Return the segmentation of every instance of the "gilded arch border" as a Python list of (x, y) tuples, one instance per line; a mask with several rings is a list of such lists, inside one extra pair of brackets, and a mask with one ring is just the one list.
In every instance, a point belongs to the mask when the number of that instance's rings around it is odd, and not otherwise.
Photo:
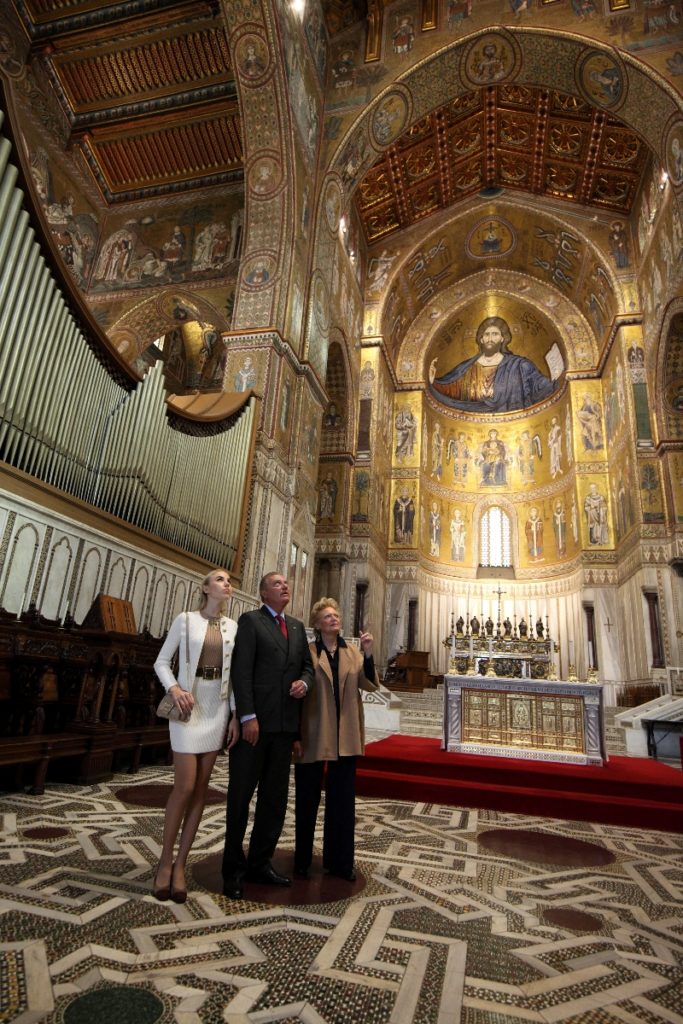
[[(445, 317), (446, 295), (451, 297), (449, 315), (468, 301), (476, 292), (476, 285), (482, 281), (489, 289), (507, 291), (516, 285), (519, 290), (523, 284), (525, 298), (545, 316), (553, 315), (557, 317), (563, 310), (566, 322), (574, 321), (581, 325), (572, 329), (570, 337), (565, 337), (568, 350), (573, 347), (576, 357), (574, 369), (585, 371), (598, 362), (599, 350), (594, 333), (574, 296), (566, 294), (532, 271), (505, 267), (486, 267), (466, 274), (442, 290), (422, 306), (406, 329), (395, 353), (395, 366), (398, 379), (402, 381), (417, 380), (419, 349), (426, 350), (429, 346), (433, 336), (443, 324), (442, 313)], [(626, 296), (619, 280), (605, 260), (599, 248), (586, 236), (581, 236), (588, 254), (600, 266), (609, 280), (615, 301), (615, 315), (626, 312)], [(381, 299), (375, 314), (378, 332), (386, 337), (386, 326), (383, 322), (383, 315), (391, 290), (391, 286), (414, 257), (413, 250), (394, 263), (385, 292), (387, 298)], [(459, 212), (446, 222), (439, 225), (434, 232), (421, 240), (420, 247), (427, 249), (438, 233), (443, 234), (466, 213)], [(560, 230), (564, 225), (559, 217), (546, 213), (547, 220)], [(535, 289), (542, 290), (546, 300), (534, 295)], [(551, 296), (554, 304), (553, 309), (549, 308)]]
[(250, 3), (221, 0), (234, 68), (243, 127), (245, 176), (245, 229), (239, 278), (237, 283), (232, 325), (233, 330), (252, 330), (284, 323), (288, 283), (292, 267), (292, 247), (285, 243), (294, 233), (295, 206), (294, 161), (289, 130), (291, 111), (284, 66), (281, 35), (277, 29), (278, 17), (273, 0), (254, 0)]
[[(598, 364), (599, 351), (593, 334), (583, 315), (570, 300), (557, 294), (558, 305), (552, 310), (548, 309), (533, 291), (525, 291), (524, 300), (529, 306), (534, 307), (545, 320), (555, 319), (569, 360), (568, 371), (588, 372)], [(520, 272), (504, 270), (480, 272), (456, 283), (441, 293), (439, 299), (443, 305), (448, 305), (450, 295), (458, 296), (449, 307), (448, 315), (456, 314), (474, 296), (482, 293), (477, 284), (484, 282), (487, 289), (497, 294), (513, 297), (519, 294), (519, 285), (528, 283), (528, 279)], [(397, 365), (397, 376), (399, 381), (408, 386), (421, 387), (426, 377), (426, 357), (434, 335), (442, 324), (430, 323), (430, 331), (421, 338), (419, 329), (409, 332), (400, 350)], [(409, 365), (414, 367), (412, 378), (405, 379), (402, 369)], [(425, 313), (424, 320), (429, 320), (429, 313)], [(549, 286), (544, 285), (543, 290), (547, 293)], [(440, 408), (443, 415), (448, 411)]]

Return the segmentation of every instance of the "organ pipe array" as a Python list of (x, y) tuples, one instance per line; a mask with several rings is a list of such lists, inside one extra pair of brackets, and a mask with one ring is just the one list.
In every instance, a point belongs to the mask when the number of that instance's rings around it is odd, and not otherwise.
[(241, 532), (241, 516), (249, 475), (256, 402), (251, 398), (239, 417), (208, 437), (186, 434), (170, 423), (167, 415), (162, 364), (160, 360), (131, 392), (120, 385), (98, 358), (73, 317), (43, 257), (16, 184), (17, 170), (9, 161), (11, 144), (0, 136), (0, 459), (20, 470), (214, 564), (233, 566)]

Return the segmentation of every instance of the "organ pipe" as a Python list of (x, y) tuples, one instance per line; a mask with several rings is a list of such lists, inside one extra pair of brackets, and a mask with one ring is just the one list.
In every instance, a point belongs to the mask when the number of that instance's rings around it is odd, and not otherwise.
[[(6, 432), (4, 413), (8, 403), (10, 392), (16, 385), (15, 366), (21, 354), (19, 346), (13, 344), (14, 338), (10, 331), (12, 307), (12, 301), (0, 283), (0, 307), (2, 311), (0, 318), (0, 338), (8, 340), (0, 349), (0, 414), (3, 418), (0, 428), (0, 439)], [(33, 293), (32, 275), (39, 270), (37, 245), (33, 254), (34, 260), (23, 258), (17, 261), (13, 245), (8, 252), (7, 260), (16, 260), (15, 265), (21, 271), (25, 266), (31, 293)], [(7, 274), (18, 286), (19, 274), (11, 275)], [(22, 250), (22, 257), (26, 256), (28, 250)], [(19, 236), (15, 240), (19, 246)], [(0, 277), (4, 278), (5, 274), (1, 272)]]
[[(18, 230), (7, 239), (4, 234), (0, 235), (0, 253), (2, 253), (2, 267), (0, 271), (0, 337), (5, 340), (16, 318), (14, 305), (21, 280), (21, 273), (24, 269), (27, 261), (31, 264), (32, 257), (37, 261), (39, 254), (37, 244), (33, 253), (29, 253), (31, 240)], [(2, 392), (13, 382), (7, 376), (13, 363), (20, 357), (21, 352), (12, 346), (3, 346), (3, 354), (0, 358), (2, 371)]]
[(9, 162), (11, 145), (0, 135), (0, 458), (17, 469), (212, 563), (234, 566), (242, 529), (242, 513), (248, 488), (256, 412), (254, 399), (250, 399), (236, 418), (186, 434), (176, 415), (169, 420), (161, 361), (157, 362), (131, 392), (112, 377), (77, 324), (44, 259), (17, 186), (17, 169)]

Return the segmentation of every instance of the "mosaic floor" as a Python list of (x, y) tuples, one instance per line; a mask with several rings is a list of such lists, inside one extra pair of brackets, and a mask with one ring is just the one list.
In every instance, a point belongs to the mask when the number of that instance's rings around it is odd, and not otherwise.
[[(201, 870), (222, 848), (225, 809), (219, 801), (207, 807), (192, 859), (197, 870), (187, 904), (159, 903), (148, 894), (161, 838), (162, 809), (136, 805), (116, 795), (123, 787), (165, 786), (171, 769), (158, 766), (93, 787), (50, 786), (43, 797), (0, 793), (0, 1021), (151, 1024), (155, 1021), (304, 1024), (504, 1024), (508, 1022), (683, 1023), (683, 835), (391, 801), (363, 800), (358, 804), (357, 865), (363, 877), (353, 887), (340, 886), (327, 903), (314, 902), (316, 887), (290, 891), (288, 904), (232, 902), (200, 885)], [(225, 758), (213, 776), (213, 789), (226, 790)], [(294, 847), (291, 815), (282, 838), (283, 856)]]

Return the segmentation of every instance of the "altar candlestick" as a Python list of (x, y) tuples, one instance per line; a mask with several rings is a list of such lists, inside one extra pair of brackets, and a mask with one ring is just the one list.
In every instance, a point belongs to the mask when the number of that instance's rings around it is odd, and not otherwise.
[(574, 642), (571, 638), (568, 643), (569, 651), (569, 660), (570, 664), (574, 665)]
[(495, 675), (494, 663), (493, 658), (493, 638), (489, 636), (488, 643), (488, 665), (486, 675), (491, 677)]
[(588, 640), (588, 653), (589, 667), (593, 667), (594, 663), (593, 656), (594, 658), (593, 651), (593, 646), (592, 641)]

